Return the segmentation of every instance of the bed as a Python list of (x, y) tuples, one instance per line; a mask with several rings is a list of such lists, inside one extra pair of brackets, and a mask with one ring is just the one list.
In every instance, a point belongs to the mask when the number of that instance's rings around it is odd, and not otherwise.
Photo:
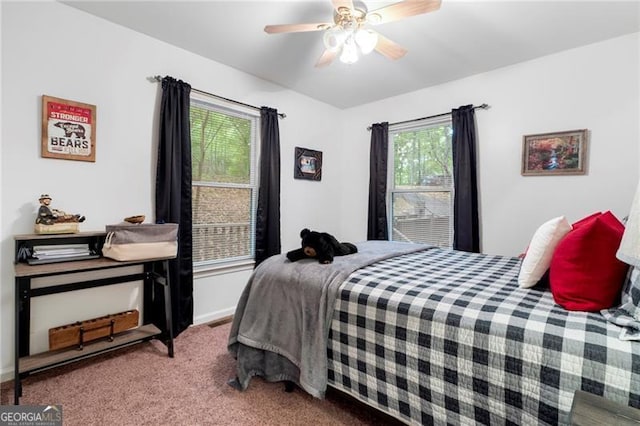
[(244, 390), (253, 376), (259, 375), (270, 381), (291, 380), (316, 397), (322, 397), (328, 385), (408, 424), (567, 424), (575, 390), (582, 390), (640, 409), (640, 342), (619, 340), (620, 328), (597, 313), (567, 311), (555, 304), (550, 292), (545, 288), (520, 289), (516, 283), (521, 260), (517, 258), (445, 250), (433, 247), (387, 242), (358, 243), (359, 254), (337, 258), (331, 266), (308, 260), (292, 263), (283, 256), (273, 256), (257, 268), (242, 295), (231, 329), (228, 348), (237, 361), (236, 377), (230, 384)]

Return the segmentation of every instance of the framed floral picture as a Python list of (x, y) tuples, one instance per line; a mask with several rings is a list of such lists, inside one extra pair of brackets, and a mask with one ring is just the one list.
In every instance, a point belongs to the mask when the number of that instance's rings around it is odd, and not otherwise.
[(588, 132), (586, 129), (539, 134), (527, 135), (523, 136), (522, 164), (521, 173), (524, 176), (558, 175), (581, 175), (586, 173), (587, 143)]
[(96, 106), (78, 102), (42, 95), (42, 130), (41, 151), (42, 157), (95, 162), (96, 136)]
[(295, 147), (294, 172), (294, 178), (299, 179), (307, 179), (309, 180), (320, 181), (322, 176), (322, 152), (308, 149), (306, 148)]

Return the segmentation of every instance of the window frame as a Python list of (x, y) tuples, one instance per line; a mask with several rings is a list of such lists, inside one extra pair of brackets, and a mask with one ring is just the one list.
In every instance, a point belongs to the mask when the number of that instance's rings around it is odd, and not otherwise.
[(454, 210), (453, 206), (455, 191), (455, 182), (453, 178), (453, 168), (452, 170), (450, 191), (443, 191), (442, 187), (435, 189), (425, 186), (420, 188), (397, 190), (395, 186), (395, 145), (393, 135), (395, 133), (416, 131), (427, 128), (439, 126), (448, 126), (453, 128), (453, 123), (451, 115), (440, 117), (435, 117), (421, 120), (417, 122), (390, 124), (388, 130), (388, 152), (387, 159), (388, 163), (387, 174), (387, 185), (386, 198), (388, 237), (390, 241), (393, 241), (394, 218), (393, 199), (395, 194), (435, 192), (449, 192), (451, 200), (450, 205), (449, 246), (442, 248), (453, 248), (454, 228), (453, 224)]
[[(260, 133), (260, 112), (203, 94), (191, 92), (190, 97), (190, 108), (195, 105), (201, 108), (207, 108), (213, 111), (239, 118), (251, 119), (251, 138), (249, 183), (245, 184), (233, 183), (226, 183), (207, 181), (194, 181), (192, 176), (191, 184), (192, 192), (196, 186), (210, 188), (250, 189), (251, 193), (250, 197), (249, 230), (250, 239), (249, 244), (249, 254), (244, 256), (238, 256), (221, 259), (212, 259), (201, 261), (193, 261), (194, 272), (200, 275), (208, 275), (217, 271), (222, 272), (237, 269), (243, 270), (253, 268), (255, 261), (256, 223), (259, 183)], [(192, 213), (192, 228), (195, 226)]]

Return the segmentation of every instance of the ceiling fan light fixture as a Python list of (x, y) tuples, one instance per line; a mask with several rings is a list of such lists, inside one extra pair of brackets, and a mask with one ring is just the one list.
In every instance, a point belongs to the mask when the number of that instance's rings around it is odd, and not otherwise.
[(340, 61), (346, 64), (352, 64), (358, 61), (359, 57), (358, 56), (358, 49), (355, 42), (351, 36), (345, 42), (343, 46), (341, 55), (339, 56)]
[(325, 31), (323, 37), (323, 41), (326, 49), (332, 52), (337, 52), (342, 46), (345, 40), (347, 35), (345, 31), (340, 26), (334, 26)]
[(372, 30), (366, 29), (359, 29), (355, 34), (355, 41), (363, 54), (368, 54), (372, 52), (376, 46), (378, 41), (378, 34)]

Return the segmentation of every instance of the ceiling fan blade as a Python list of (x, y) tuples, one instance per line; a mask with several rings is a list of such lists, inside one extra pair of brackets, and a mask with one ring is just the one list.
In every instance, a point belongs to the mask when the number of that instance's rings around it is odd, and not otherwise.
[(353, 1), (351, 0), (332, 0), (332, 3), (335, 9), (336, 10), (337, 10), (341, 7), (345, 7), (351, 10), (355, 9), (354, 8)]
[(407, 0), (402, 2), (383, 7), (372, 11), (367, 14), (367, 20), (372, 24), (380, 24), (399, 20), (408, 17), (434, 11), (439, 9), (441, 4), (441, 0)]
[(378, 41), (374, 49), (386, 57), (392, 60), (396, 60), (404, 56), (407, 52), (407, 50), (401, 46), (385, 37), (378, 33)]
[(317, 31), (326, 29), (333, 25), (329, 23), (313, 23), (311, 24), (291, 24), (273, 25), (269, 25), (265, 26), (264, 31), (270, 34), (278, 33), (301, 32)]
[(318, 60), (315, 66), (316, 67), (320, 68), (328, 65), (334, 60), (337, 55), (337, 52), (333, 51), (325, 50), (321, 56)]

